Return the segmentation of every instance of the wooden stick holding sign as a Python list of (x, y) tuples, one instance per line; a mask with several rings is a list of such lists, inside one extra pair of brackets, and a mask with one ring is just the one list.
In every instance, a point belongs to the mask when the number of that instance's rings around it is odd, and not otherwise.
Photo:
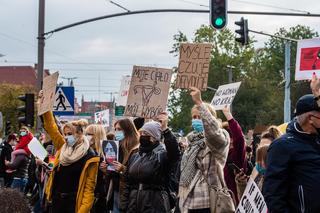
[(208, 77), (211, 54), (212, 44), (196, 44), (182, 43), (180, 47), (180, 57), (179, 61), (178, 74), (176, 79), (175, 88), (183, 88), (188, 89), (191, 87), (195, 87), (203, 91), (207, 90)]
[(230, 106), (232, 103), (234, 99), (241, 84), (241, 82), (235, 82), (237, 83), (233, 83), (219, 86), (218, 90), (217, 90), (213, 99), (211, 103), (214, 107), (217, 110), (221, 110), (226, 106)]
[(127, 103), (124, 115), (126, 116), (135, 117), (153, 118), (160, 114), (161, 112), (165, 111), (167, 103), (172, 73), (172, 69), (167, 69), (151, 67), (134, 66), (131, 81)]
[(38, 115), (41, 115), (47, 112), (52, 110), (54, 104), (55, 98), (55, 94), (57, 82), (59, 74), (60, 73), (56, 72), (44, 78), (43, 83), (43, 96), (42, 96), (38, 106)]

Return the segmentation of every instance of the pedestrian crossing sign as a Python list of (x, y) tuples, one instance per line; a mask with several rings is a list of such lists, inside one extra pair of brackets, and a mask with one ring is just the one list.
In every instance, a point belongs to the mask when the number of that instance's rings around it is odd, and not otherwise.
[(53, 108), (54, 115), (74, 115), (74, 87), (57, 87), (55, 95), (55, 100)]

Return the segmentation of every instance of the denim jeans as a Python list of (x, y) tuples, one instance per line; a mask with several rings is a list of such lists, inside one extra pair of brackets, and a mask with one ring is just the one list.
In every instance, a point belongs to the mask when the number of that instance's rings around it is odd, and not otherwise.
[(11, 183), (11, 188), (17, 189), (21, 192), (23, 193), (25, 188), (28, 181), (28, 178), (14, 178), (12, 184)]

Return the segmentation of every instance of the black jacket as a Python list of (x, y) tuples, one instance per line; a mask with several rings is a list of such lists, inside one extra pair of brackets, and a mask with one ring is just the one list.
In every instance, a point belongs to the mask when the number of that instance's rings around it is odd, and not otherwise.
[(7, 142), (3, 142), (0, 146), (0, 177), (2, 177), (7, 173), (5, 172), (7, 168), (5, 165), (5, 160), (6, 160), (10, 161), (11, 159), (11, 154), (13, 150), (12, 146), (8, 143)]
[(12, 170), (16, 170), (13, 176), (17, 178), (28, 178), (28, 171), (30, 162), (30, 158), (27, 155), (23, 154), (17, 154), (16, 157), (12, 163), (8, 164), (8, 168)]
[(164, 134), (164, 145), (160, 144), (151, 151), (146, 153), (140, 151), (132, 155), (129, 161), (126, 174), (126, 186), (121, 200), (120, 207), (121, 212), (127, 212), (138, 213), (142, 212), (155, 213), (170, 212), (170, 205), (168, 191), (168, 178), (169, 180), (173, 165), (174, 167), (180, 156), (180, 152), (177, 141), (171, 132), (167, 130)]
[(287, 128), (287, 133), (272, 143), (268, 151), (267, 170), (263, 187), (263, 194), (268, 207), (269, 213), (294, 213), (298, 212), (309, 213), (316, 213), (320, 212), (320, 203), (318, 200), (320, 189), (320, 147), (319, 138), (315, 135), (311, 135), (303, 132), (301, 128), (296, 121), (292, 121)]

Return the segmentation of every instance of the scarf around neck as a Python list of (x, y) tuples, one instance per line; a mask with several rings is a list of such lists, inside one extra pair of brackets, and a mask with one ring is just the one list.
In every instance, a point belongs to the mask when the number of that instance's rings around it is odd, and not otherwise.
[(192, 132), (187, 136), (188, 142), (189, 140), (189, 145), (186, 151), (184, 152), (181, 163), (181, 170), (180, 185), (184, 187), (188, 187), (195, 176), (197, 171), (196, 159), (198, 154), (201, 149), (205, 148), (205, 141), (204, 134), (203, 132), (199, 133)]
[(81, 138), (77, 140), (82, 140), (82, 142), (78, 141), (77, 142), (74, 146), (68, 146), (66, 142), (63, 146), (62, 146), (60, 154), (59, 161), (62, 166), (68, 166), (77, 161), (86, 155), (88, 150), (89, 150), (90, 146), (89, 141), (85, 138), (87, 137), (81, 137)]

